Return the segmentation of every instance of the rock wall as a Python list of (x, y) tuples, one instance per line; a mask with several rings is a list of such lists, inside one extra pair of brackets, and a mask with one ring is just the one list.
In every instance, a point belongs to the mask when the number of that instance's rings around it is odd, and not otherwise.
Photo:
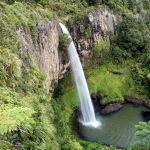
[(30, 56), (31, 59), (34, 64), (38, 67), (39, 67), (42, 72), (47, 75), (46, 81), (45, 84), (47, 91), (51, 91), (49, 90), (54, 89), (57, 84), (59, 79), (62, 78), (65, 73), (66, 72), (69, 65), (69, 61), (68, 63), (63, 55), (67, 55), (63, 53), (65, 52), (60, 51), (59, 48), (59, 34), (61, 31), (60, 27), (58, 22), (53, 20), (54, 21), (50, 21), (47, 23), (45, 23), (41, 21), (37, 24), (37, 44), (36, 48), (34, 44), (33, 45), (33, 40), (31, 36), (31, 35), (24, 32), (23, 28), (19, 28), (17, 31), (18, 37), (22, 44), (19, 54), (21, 57), (23, 61), (23, 66), (26, 67), (24, 68), (29, 67), (29, 62), (25, 61), (27, 60), (22, 57), (26, 55)]
[[(18, 37), (22, 44), (22, 45), (19, 51), (19, 54), (22, 59), (23, 63), (23, 67), (27, 68), (31, 67), (30, 66), (29, 62), (25, 59), (24, 58), (27, 54), (31, 59), (34, 64), (38, 67), (39, 67), (42, 72), (47, 75), (46, 81), (45, 84), (47, 91), (51, 91), (49, 90), (55, 88), (57, 84), (59, 79), (63, 78), (63, 76), (67, 70), (68, 66), (70, 65), (68, 60), (66, 58), (66, 54), (62, 51), (59, 50), (59, 35), (61, 31), (59, 24), (57, 21), (53, 20), (48, 22), (49, 23), (45, 23), (41, 21), (37, 24), (37, 44), (33, 43), (33, 40), (31, 35), (25, 32), (23, 28), (18, 28), (17, 33)], [(68, 25), (71, 34), (74, 41), (81, 60), (84, 66), (90, 59), (92, 55), (93, 49), (93, 43), (97, 40), (105, 40), (109, 42), (109, 37), (114, 34), (117, 26), (121, 20), (122, 20), (120, 16), (112, 14), (106, 10), (105, 10), (100, 9), (93, 11), (81, 20), (83, 21), (75, 22), (72, 27)]]
[(83, 61), (83, 65), (87, 60), (89, 61), (93, 51), (93, 43), (98, 40), (104, 40), (110, 43), (110, 36), (114, 34), (118, 26), (122, 20), (121, 16), (112, 13), (107, 10), (105, 10), (101, 8), (98, 9), (88, 14), (88, 16), (83, 18), (82, 20), (78, 21), (74, 24), (71, 27), (69, 23), (68, 24), (69, 28), (74, 41), (75, 41), (75, 44), (78, 50), (79, 55), (81, 58), (82, 63)]

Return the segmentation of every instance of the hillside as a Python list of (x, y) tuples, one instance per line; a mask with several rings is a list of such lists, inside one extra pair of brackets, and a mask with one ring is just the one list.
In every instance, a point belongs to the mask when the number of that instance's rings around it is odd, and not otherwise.
[[(149, 11), (150, 7), (150, 0), (139, 1), (133, 0), (98, 0), (94, 1), (84, 0), (80, 1), (76, 0), (21, 0), (16, 1), (12, 0), (2, 0), (0, 4), (0, 98), (0, 149), (5, 150), (33, 150), (55, 150), (59, 149), (70, 150), (90, 150), (94, 149), (99, 150), (112, 150), (116, 148), (98, 143), (84, 141), (76, 137), (75, 129), (76, 123), (75, 111), (77, 107), (77, 103), (75, 99), (72, 80), (69, 71), (69, 62), (66, 50), (69, 41), (67, 36), (62, 34), (59, 26), (59, 22), (64, 23), (69, 29), (76, 46), (84, 68), (90, 91), (90, 93), (95, 93), (99, 91), (104, 98), (102, 103), (117, 102), (123, 102), (126, 95), (134, 96), (143, 101), (146, 105), (150, 105), (149, 97), (150, 87), (150, 15)], [(133, 150), (144, 146), (148, 147), (149, 143), (139, 143), (132, 144), (129, 149)], [(142, 135), (149, 133), (146, 128), (150, 124), (146, 124), (145, 131)], [(114, 89), (110, 92), (109, 93), (109, 89)]]

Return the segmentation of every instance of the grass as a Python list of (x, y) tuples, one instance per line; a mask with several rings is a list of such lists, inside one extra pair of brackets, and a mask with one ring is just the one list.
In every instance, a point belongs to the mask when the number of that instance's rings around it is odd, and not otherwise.
[[(90, 67), (85, 70), (85, 76), (87, 77), (87, 81), (89, 88), (90, 93), (94, 93), (98, 91), (100, 91), (101, 95), (104, 97), (103, 102), (103, 103), (107, 103), (111, 101), (123, 101), (124, 99), (124, 97), (130, 88), (131, 87), (130, 83), (131, 79), (130, 71), (130, 67), (124, 68), (116, 68), (116, 66), (111, 64), (107, 64), (107, 65), (108, 66), (104, 65), (99, 68), (92, 70), (92, 68)], [(66, 86), (62, 88), (66, 89), (64, 91), (64, 96), (63, 94), (62, 99), (64, 106), (63, 110), (61, 113), (65, 121), (69, 122), (69, 119), (72, 114), (73, 114), (75, 109), (78, 105), (78, 98), (77, 93), (75, 90), (75, 85), (73, 85), (70, 74), (68, 78), (67, 76), (61, 83)], [(114, 70), (120, 72), (124, 72), (120, 75), (114, 74), (109, 70)]]
[[(85, 68), (85, 74), (90, 93), (94, 93), (99, 92), (103, 98), (102, 102), (104, 103), (115, 102), (119, 102), (124, 101), (124, 96), (129, 95), (134, 96), (141, 99), (145, 101), (148, 101), (148, 96), (143, 93), (144, 94), (139, 93), (136, 87), (132, 78), (131, 73), (132, 64), (134, 64), (135, 63), (131, 60), (123, 64), (117, 65), (109, 62), (97, 68), (92, 69), (92, 67), (89, 67)], [(61, 113), (65, 116), (66, 120), (68, 120), (70, 115), (73, 113), (74, 109), (77, 105), (78, 103), (74, 101), (78, 101), (78, 97), (76, 96), (77, 94), (74, 89), (73, 84), (68, 84), (71, 78), (67, 78), (63, 84), (68, 85), (64, 88), (66, 89), (63, 96), (62, 95), (63, 102), (65, 106), (65, 110)]]
[(78, 99), (77, 94), (75, 90), (76, 89), (72, 89), (72, 90), (67, 93), (66, 93), (62, 96), (62, 100), (64, 105), (63, 111), (61, 113), (66, 122), (69, 122), (70, 121), (70, 117), (74, 112), (78, 104)]
[[(102, 97), (104, 98), (103, 101), (105, 103), (112, 101), (123, 101), (124, 99), (125, 94), (127, 93), (131, 86), (130, 83), (131, 79), (132, 81), (131, 76), (129, 72), (130, 68), (131, 67), (128, 67), (124, 68), (124, 70), (120, 68), (116, 68), (116, 66), (112, 64), (108, 64), (107, 66), (105, 65), (101, 66), (101, 67), (96, 69), (92, 71), (90, 71), (91, 73), (88, 77), (87, 82), (89, 87), (90, 93), (94, 93), (98, 91), (100, 92)], [(86, 71), (89, 72), (89, 70)], [(119, 73), (121, 74), (116, 74)], [(113, 73), (114, 72), (116, 73)]]

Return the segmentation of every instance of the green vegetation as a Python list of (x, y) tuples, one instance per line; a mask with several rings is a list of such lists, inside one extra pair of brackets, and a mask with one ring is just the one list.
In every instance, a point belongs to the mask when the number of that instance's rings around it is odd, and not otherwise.
[(59, 49), (63, 50), (67, 50), (69, 43), (70, 45), (71, 39), (70, 37), (69, 39), (69, 35), (64, 33), (61, 33), (59, 37)]
[(4, 150), (6, 149), (10, 149), (10, 147), (25, 149), (55, 149), (54, 142), (56, 146), (57, 145), (59, 144), (56, 142), (55, 134), (56, 130), (53, 124), (52, 123), (54, 119), (54, 114), (53, 109), (51, 103), (51, 99), (48, 94), (42, 92), (38, 95), (34, 93), (23, 95), (20, 93), (18, 93), (11, 89), (5, 87), (0, 87), (1, 94), (0, 99), (1, 104), (0, 111), (1, 116), (0, 119), (0, 134), (3, 136), (0, 136), (0, 144)]
[(105, 61), (109, 59), (110, 47), (108, 44), (108, 41), (104, 41), (102, 38), (101, 40), (99, 40), (94, 43), (94, 48), (93, 53), (92, 64), (93, 62), (95, 66), (99, 66), (103, 64), (104, 62)]
[[(63, 134), (65, 130), (67, 131), (66, 123), (61, 125), (64, 127), (61, 138), (65, 140), (63, 144), (56, 136), (57, 130), (55, 123), (55, 119), (57, 116), (54, 112), (54, 107), (52, 108), (53, 101), (50, 94), (49, 95), (44, 87), (44, 82), (46, 77), (32, 61), (28, 55), (28, 54), (23, 55), (19, 55), (20, 53), (21, 44), (18, 39), (16, 32), (19, 28), (22, 28), (26, 34), (31, 34), (34, 42), (34, 50), (36, 54), (37, 41), (36, 24), (41, 20), (46, 22), (52, 19), (53, 15), (52, 11), (49, 9), (43, 9), (43, 6), (39, 5), (35, 5), (35, 3), (18, 2), (8, 1), (12, 4), (10, 5), (0, 1), (0, 42), (1, 40), (0, 47), (0, 115), (1, 113), (0, 122), (0, 149), (6, 150), (11, 149), (20, 149), (24, 150), (28, 149), (45, 150), (54, 150), (61, 149), (64, 145), (74, 142), (71, 140), (67, 141), (69, 140), (64, 136), (68, 136), (69, 132), (65, 135)], [(28, 67), (24, 67), (22, 64), (22, 59), (28, 63)], [(81, 145), (77, 143), (77, 145)], [(60, 112), (61, 110), (57, 111)]]
[[(89, 76), (87, 80), (89, 87), (90, 93), (94, 93), (98, 91), (103, 98), (102, 102), (105, 103), (116, 101), (124, 101), (124, 97), (131, 87), (130, 88), (130, 84), (132, 80), (131, 76), (129, 73), (130, 68), (129, 67), (125, 70), (121, 68), (114, 68), (116, 67), (112, 65), (114, 64), (109, 64), (111, 65), (105, 66), (104, 65), (99, 68), (94, 70)], [(114, 74), (114, 72), (120, 73), (122, 74)], [(88, 74), (88, 69), (87, 72)], [(122, 72), (123, 71), (125, 72)]]
[(123, 21), (122, 24), (122, 25), (116, 36), (112, 38), (113, 45), (112, 46), (112, 55), (116, 63), (122, 63), (125, 61), (135, 60), (134, 65), (131, 63), (128, 64), (132, 67), (131, 75), (132, 73), (132, 77), (136, 85), (136, 91), (142, 95), (149, 95), (149, 82), (148, 75), (150, 71), (149, 68), (149, 60), (150, 52), (149, 54), (150, 49), (149, 40), (150, 36), (150, 32), (147, 26), (146, 27), (146, 23), (142, 18), (138, 18), (138, 19), (132, 16), (126, 16)]
[[(93, 143), (80, 140), (75, 137), (72, 132), (73, 128), (73, 123), (71, 122), (74, 118), (73, 114), (78, 104), (76, 95), (70, 82), (71, 78), (67, 76), (55, 90), (53, 97), (45, 91), (44, 82), (46, 77), (32, 61), (28, 55), (20, 55), (21, 44), (18, 39), (16, 31), (21, 28), (27, 34), (31, 34), (34, 44), (34, 48), (35, 54), (37, 49), (37, 38), (36, 25), (41, 19), (45, 22), (54, 19), (63, 22), (67, 22), (70, 27), (74, 22), (79, 23), (87, 13), (100, 5), (106, 6), (106, 8), (118, 13), (123, 16), (123, 21), (115, 35), (111, 37), (111, 45), (107, 45), (107, 41), (100, 40), (94, 43), (94, 49), (92, 61), (92, 66), (86, 68), (85, 71), (89, 87), (91, 93), (99, 91), (103, 98), (103, 103), (115, 101), (123, 101), (126, 94), (133, 95), (145, 101), (149, 105), (150, 79), (150, 15), (149, 11), (150, 7), (150, 0), (137, 1), (133, 0), (80, 0), (20, 0), (2, 0), (0, 3), (0, 149), (5, 150), (13, 149), (24, 150), (28, 149), (43, 150), (55, 150), (59, 149), (66, 150), (92, 150), (96, 149), (105, 150), (113, 150), (113, 147), (107, 147), (97, 143)], [(128, 149), (135, 150), (141, 147), (146, 149), (149, 145), (149, 123), (140, 123), (136, 128), (136, 135), (139, 140)], [(65, 50), (70, 41), (67, 35), (60, 34), (60, 41), (59, 45), (61, 50)], [(91, 37), (91, 26), (84, 24), (85, 38)], [(22, 60), (28, 61), (28, 68), (23, 67)], [(142, 138), (143, 143), (140, 142)], [(137, 13), (141, 15), (139, 17)]]
[(144, 122), (139, 122), (139, 124), (135, 126), (136, 131), (135, 135), (136, 135), (135, 141), (128, 150), (145, 150), (149, 149), (150, 145), (150, 120), (148, 123)]

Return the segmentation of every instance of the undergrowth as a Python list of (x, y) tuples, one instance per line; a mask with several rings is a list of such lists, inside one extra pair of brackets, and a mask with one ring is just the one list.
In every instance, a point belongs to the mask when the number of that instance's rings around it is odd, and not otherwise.
[[(65, 22), (69, 19), (70, 23), (77, 22), (86, 14), (95, 7), (89, 6), (87, 5), (94, 5), (96, 1), (92, 4), (85, 0), (81, 1), (57, 1), (47, 0), (20, 2), (2, 0), (0, 3), (0, 149), (6, 150), (11, 149), (20, 149), (24, 150), (28, 149), (43, 150), (55, 150), (60, 149), (68, 150), (73, 149), (78, 150), (87, 149), (85, 150), (98, 149), (102, 150), (115, 149), (115, 148), (104, 146), (98, 143), (92, 143), (80, 140), (75, 138), (72, 132), (72, 127), (70, 121), (75, 110), (78, 105), (78, 98), (74, 89), (73, 84), (70, 83), (70, 78), (63, 82), (55, 94), (54, 99), (47, 92), (44, 87), (44, 82), (46, 77), (33, 63), (27, 55), (27, 60), (29, 64), (29, 68), (22, 68), (22, 58), (19, 57), (19, 53), (21, 49), (21, 44), (18, 39), (16, 32), (19, 28), (23, 28), (26, 34), (31, 34), (34, 44), (35, 51), (37, 47), (37, 40), (36, 25), (41, 20), (47, 22), (53, 18)], [(132, 61), (129, 62), (129, 66), (122, 64), (118, 65), (120, 60), (123, 61), (122, 56), (127, 56), (128, 52), (124, 53), (124, 48), (129, 46), (129, 42), (125, 45), (120, 42), (120, 47), (113, 47), (114, 56), (118, 58), (118, 52), (120, 53), (118, 63), (114, 64), (103, 61), (101, 67), (98, 66), (86, 69), (85, 72), (89, 87), (91, 93), (99, 91), (103, 98), (103, 102), (106, 103), (114, 101), (123, 101), (126, 94), (134, 95), (140, 98), (144, 98), (141, 95), (140, 88), (135, 85), (130, 74)], [(107, 43), (100, 41), (95, 48), (99, 51), (95, 51), (95, 55), (101, 58), (110, 53), (110, 47), (108, 47)], [(150, 59), (147, 50), (146, 62), (146, 66), (144, 70), (135, 66), (134, 68), (138, 75), (137, 77), (141, 85), (143, 78), (140, 72), (146, 78), (147, 78)], [(109, 1), (109, 5), (113, 8), (113, 6), (119, 9), (124, 8), (118, 5)], [(90, 26), (86, 28), (86, 37), (91, 36)], [(149, 103), (146, 94), (144, 99)], [(144, 83), (147, 87), (150, 84)], [(122, 12), (126, 12), (125, 7)], [(147, 26), (149, 27), (149, 22), (147, 22)], [(104, 0), (103, 4), (107, 4)], [(134, 39), (131, 43), (135, 43)], [(100, 61), (97, 59), (96, 63)], [(132, 10), (136, 13), (135, 9)], [(96, 4), (103, 3), (99, 1), (100, 2)], [(148, 28), (146, 31), (148, 34)], [(149, 47), (148, 43), (146, 46)], [(140, 55), (139, 52), (136, 54)], [(65, 84), (69, 87), (63, 85)]]

